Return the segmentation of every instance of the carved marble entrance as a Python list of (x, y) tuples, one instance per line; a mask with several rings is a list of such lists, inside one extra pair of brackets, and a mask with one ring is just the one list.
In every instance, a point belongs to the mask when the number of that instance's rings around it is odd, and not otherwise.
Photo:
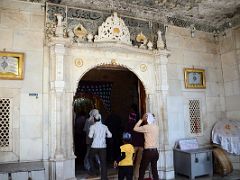
[[(70, 36), (65, 37), (63, 28), (61, 15), (57, 15), (58, 19), (58, 23), (56, 29), (55, 34), (50, 40), (46, 49), (50, 66), (49, 71), (49, 81), (50, 85), (49, 94), (49, 118), (51, 123), (49, 131), (49, 135), (50, 143), (49, 147), (50, 157), (50, 179), (75, 179), (75, 157), (73, 151), (72, 124), (72, 107), (73, 97), (77, 88), (79, 80), (83, 77), (86, 72), (95, 67), (103, 65), (109, 66), (114, 65), (125, 67), (134, 73), (142, 81), (146, 94), (146, 110), (154, 113), (158, 121), (160, 136), (159, 148), (160, 158), (158, 163), (158, 167), (160, 178), (166, 179), (170, 179), (174, 178), (174, 173), (172, 159), (172, 150), (168, 145), (169, 141), (168, 136), (167, 97), (168, 93), (167, 66), (169, 52), (163, 46), (161, 37), (159, 37), (157, 49), (153, 49), (150, 43), (147, 48), (145, 40), (142, 42), (142, 46), (138, 47), (132, 47), (130, 40), (130, 35), (128, 30), (121, 18), (115, 14), (108, 18), (99, 28), (98, 34), (94, 39), (94, 43), (92, 36), (88, 35), (88, 41), (73, 43)], [(141, 35), (140, 40), (145, 38)]]

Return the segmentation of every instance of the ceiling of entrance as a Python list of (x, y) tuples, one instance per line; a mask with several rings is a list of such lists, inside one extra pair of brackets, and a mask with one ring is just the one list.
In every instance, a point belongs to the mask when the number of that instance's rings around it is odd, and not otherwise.
[(115, 11), (125, 15), (128, 15), (140, 18), (157, 21), (182, 27), (187, 27), (192, 24), (196, 26), (205, 26), (205, 28), (196, 28), (207, 31), (207, 27), (217, 29), (221, 31), (236, 26), (240, 24), (240, 0), (104, 0), (106, 1), (98, 0), (49, 0), (48, 2), (56, 3), (70, 6), (79, 7), (97, 10), (101, 10), (109, 12)]

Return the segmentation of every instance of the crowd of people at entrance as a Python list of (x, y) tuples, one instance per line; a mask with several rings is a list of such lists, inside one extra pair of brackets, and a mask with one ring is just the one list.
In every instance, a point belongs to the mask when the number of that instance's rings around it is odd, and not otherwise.
[(155, 122), (156, 121), (154, 115), (151, 113), (145, 113), (139, 121), (139, 117), (136, 105), (132, 105), (129, 114), (128, 120), (124, 129), (122, 135), (118, 136), (115, 129), (102, 123), (102, 117), (98, 109), (93, 109), (89, 112), (89, 116), (86, 120), (83, 129), (86, 134), (86, 143), (87, 147), (86, 152), (84, 159), (84, 167), (90, 175), (94, 175), (95, 176), (100, 175), (102, 180), (107, 180), (107, 141), (115, 137), (115, 144), (116, 142), (120, 153), (114, 152), (112, 157), (113, 163), (114, 168), (118, 168), (118, 179), (122, 180), (125, 178), (128, 180), (144, 180), (145, 172), (151, 164), (152, 179), (158, 180), (157, 162), (159, 158), (158, 150), (157, 149), (158, 145), (159, 129)]

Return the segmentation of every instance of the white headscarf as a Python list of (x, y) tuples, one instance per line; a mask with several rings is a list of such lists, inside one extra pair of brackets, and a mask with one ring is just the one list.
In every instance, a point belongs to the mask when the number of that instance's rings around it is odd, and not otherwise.
[(98, 113), (99, 115), (99, 110), (97, 109), (92, 109), (89, 113), (90, 117), (93, 117), (97, 115)]
[(150, 112), (146, 113), (147, 115), (147, 120), (148, 124), (151, 124), (155, 122), (155, 118), (152, 113), (148, 113)]
[(95, 119), (100, 120), (101, 120), (101, 114), (95, 114), (94, 117)]
[(94, 117), (96, 119), (100, 119), (101, 121), (101, 114), (100, 114), (98, 109), (92, 109), (89, 113), (90, 117), (89, 118), (90, 121), (94, 121)]

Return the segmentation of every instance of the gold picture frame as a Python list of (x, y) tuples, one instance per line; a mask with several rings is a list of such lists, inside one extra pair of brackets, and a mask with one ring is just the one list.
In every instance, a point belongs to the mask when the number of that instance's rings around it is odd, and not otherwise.
[(22, 80), (23, 79), (24, 67), (24, 53), (16, 52), (14, 52), (0, 51), (0, 79), (18, 80)]
[(184, 76), (185, 88), (194, 89), (202, 89), (206, 88), (206, 87), (205, 70), (203, 69), (188, 68), (184, 68)]

